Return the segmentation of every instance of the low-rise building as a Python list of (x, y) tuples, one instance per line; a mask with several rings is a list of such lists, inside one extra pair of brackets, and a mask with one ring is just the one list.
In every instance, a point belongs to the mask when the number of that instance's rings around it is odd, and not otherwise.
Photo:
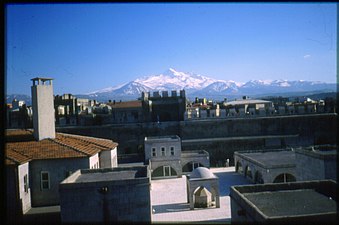
[(137, 101), (117, 102), (114, 101), (107, 104), (112, 107), (112, 112), (111, 123), (132, 123), (142, 122), (146, 121), (144, 117), (147, 112), (144, 110), (143, 106), (142, 101), (138, 100)]
[(58, 133), (55, 132), (55, 119), (53, 103), (53, 87), (51, 78), (34, 78), (32, 88), (33, 130), (16, 129), (6, 130), (5, 135), (5, 151), (7, 183), (7, 190), (6, 195), (9, 200), (7, 203), (7, 216), (9, 219), (8, 223), (20, 223), (23, 215), (32, 207), (51, 206), (59, 204), (59, 183), (75, 171), (81, 169), (111, 168), (117, 166), (117, 148), (118, 144), (110, 140), (83, 136)]
[(296, 181), (296, 165), (295, 152), (291, 150), (278, 150), (262, 151), (258, 150), (256, 151), (243, 151), (234, 153), (234, 159), (236, 172), (242, 174), (250, 180), (255, 183), (275, 183)]
[(187, 173), (191, 172), (195, 168), (201, 166), (209, 168), (210, 165), (209, 160), (209, 156), (208, 152), (202, 150), (198, 151), (194, 151), (182, 152), (181, 145), (181, 139), (176, 135), (171, 136), (167, 136), (145, 137), (145, 163), (149, 165), (149, 169), (151, 170), (151, 175), (152, 179), (163, 178), (177, 177), (181, 177), (183, 173)]
[(337, 146), (324, 145), (322, 146), (313, 146), (306, 148), (298, 148), (294, 149), (296, 157), (296, 164), (297, 180), (300, 181), (313, 180), (326, 179), (330, 179), (337, 180)]
[(60, 197), (61, 219), (62, 223), (102, 223), (125, 222), (144, 222), (151, 223), (150, 178), (149, 171), (146, 166), (136, 166), (130, 167), (90, 170), (79, 170), (60, 183)]
[(254, 223), (277, 224), (300, 224), (304, 223), (309, 224), (336, 224), (338, 216), (337, 207), (337, 183), (332, 180), (320, 180), (315, 181), (310, 181), (287, 183), (265, 184), (250, 185), (236, 186), (232, 186), (230, 190), (231, 208), (231, 223)]

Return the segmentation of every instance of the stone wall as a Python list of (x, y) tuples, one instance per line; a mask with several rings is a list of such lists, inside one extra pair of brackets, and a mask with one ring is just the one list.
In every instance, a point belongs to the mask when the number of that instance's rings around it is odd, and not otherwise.
[[(182, 140), (182, 150), (203, 149), (210, 153), (210, 158), (211, 166), (224, 165), (227, 158), (230, 158), (230, 165), (233, 165), (233, 155), (234, 151), (269, 148), (273, 146), (278, 148), (288, 146), (307, 146), (315, 144), (331, 144), (336, 143), (337, 121), (337, 114), (312, 114), (308, 115), (301, 115), (281, 116), (258, 118), (244, 118), (201, 120), (176, 122), (144, 123), (114, 125), (71, 127), (61, 127), (57, 128), (58, 132), (92, 136), (102, 138), (107, 138), (119, 143), (118, 154), (139, 153), (144, 153), (143, 149), (145, 136), (178, 135)], [(298, 138), (284, 138), (277, 140), (267, 140), (267, 138), (262, 138), (250, 139), (245, 137), (263, 136), (264, 135), (296, 135)], [(229, 138), (229, 140), (222, 140), (207, 142), (197, 142), (185, 143), (185, 140), (197, 139), (220, 138)], [(241, 139), (236, 139), (232, 140), (233, 137), (244, 137)]]
[[(75, 171), (79, 169), (84, 169), (89, 168), (89, 158), (77, 158), (71, 159), (67, 158), (65, 159), (36, 160), (30, 162), (30, 166), (31, 184), (30, 183), (31, 191), (31, 201), (32, 207), (59, 205), (59, 183), (69, 176), (70, 173)], [(45, 171), (49, 172), (50, 182), (50, 189), (46, 190), (41, 190), (41, 171)]]
[[(123, 180), (110, 180), (98, 182), (76, 183), (68, 183), (60, 185), (61, 219), (63, 223), (80, 223), (127, 222), (151, 222), (150, 184), (148, 176), (147, 178), (142, 178)], [(103, 187), (107, 188), (105, 193), (99, 192)]]
[(331, 179), (336, 180), (337, 176), (336, 171), (337, 173), (337, 155), (334, 151), (332, 154), (321, 154), (316, 152), (312, 152), (308, 150), (298, 149), (296, 152), (296, 157), (297, 179), (298, 181), (313, 180), (327, 179)]

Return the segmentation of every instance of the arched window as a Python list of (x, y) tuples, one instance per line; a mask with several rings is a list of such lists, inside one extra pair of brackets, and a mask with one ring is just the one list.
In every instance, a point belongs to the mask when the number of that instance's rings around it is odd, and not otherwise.
[(161, 166), (157, 168), (152, 172), (152, 177), (166, 177), (177, 176), (177, 173), (176, 172), (172, 167), (168, 166)]
[(279, 175), (274, 179), (273, 183), (279, 183), (294, 182), (296, 181), (296, 178), (292, 175), (288, 173), (284, 173)]
[(185, 172), (191, 172), (196, 168), (200, 167), (204, 167), (201, 163), (195, 162), (190, 162), (186, 164), (183, 166), (183, 167), (182, 171)]
[(249, 178), (252, 178), (252, 174), (251, 169), (249, 166), (246, 166), (245, 171), (245, 176)]
[(242, 175), (243, 171), (242, 165), (240, 161), (237, 161), (236, 166), (236, 172), (241, 173)]
[(263, 184), (264, 182), (262, 175), (259, 171), (256, 171), (255, 175), (254, 182), (259, 184)]

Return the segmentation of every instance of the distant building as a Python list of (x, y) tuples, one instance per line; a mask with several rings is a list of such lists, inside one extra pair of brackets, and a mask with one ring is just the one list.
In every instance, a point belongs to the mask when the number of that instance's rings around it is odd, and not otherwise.
[(337, 182), (330, 180), (318, 180), (314, 181), (310, 181), (287, 183), (264, 184), (237, 186), (232, 186), (230, 190), (231, 208), (231, 223), (253, 223), (276, 224), (337, 224), (338, 213), (337, 210)]
[(78, 125), (78, 115), (91, 113), (93, 107), (95, 106), (96, 102), (95, 100), (91, 100), (87, 99), (79, 98), (76, 97), (71, 94), (63, 94), (62, 96), (56, 95), (54, 98), (54, 106), (55, 112), (56, 124), (61, 126), (70, 125)]
[(104, 223), (127, 222), (151, 222), (150, 176), (146, 166), (130, 167), (90, 170), (78, 170), (66, 179), (60, 185), (60, 197), (61, 219), (62, 223)]
[(193, 170), (193, 169), (201, 166), (209, 168), (210, 165), (209, 160), (209, 155), (206, 151), (202, 150), (198, 151), (194, 151), (182, 152), (181, 147), (181, 138), (175, 135), (173, 136), (165, 136), (149, 137), (145, 137), (145, 163), (149, 165), (151, 171), (151, 175), (152, 179), (174, 177), (181, 177), (183, 173), (187, 174)]
[(247, 98), (245, 98), (241, 100), (237, 100), (224, 103), (224, 107), (227, 109), (232, 109), (233, 107), (237, 113), (237, 115), (244, 116), (242, 115), (248, 114), (253, 115), (257, 114), (258, 111), (264, 109), (265, 111), (268, 110), (273, 107), (273, 103), (271, 101), (252, 99), (250, 99), (246, 97)]
[(113, 102), (106, 103), (112, 108), (112, 118), (111, 116), (112, 123), (134, 123), (147, 121), (147, 113), (149, 113), (149, 110), (145, 109), (143, 106), (143, 102), (139, 100), (136, 101), (118, 102), (113, 101)]
[(33, 115), (32, 111), (32, 107), (27, 105), (23, 103), (24, 104), (19, 104), (14, 108), (7, 106), (6, 123), (6, 128), (10, 129), (13, 128), (24, 128), (22, 129), (28, 128), (32, 128), (33, 124), (33, 118), (32, 120)]
[(185, 90), (180, 90), (180, 95), (177, 95), (177, 91), (172, 91), (171, 96), (169, 96), (167, 92), (162, 92), (163, 96), (161, 96), (159, 92), (154, 92), (152, 97), (149, 93), (143, 93), (141, 100), (144, 102), (142, 106), (146, 107), (145, 110), (149, 109), (150, 116), (149, 120), (153, 122), (172, 121), (184, 121), (184, 116), (186, 109), (186, 104), (187, 100), (186, 97)]

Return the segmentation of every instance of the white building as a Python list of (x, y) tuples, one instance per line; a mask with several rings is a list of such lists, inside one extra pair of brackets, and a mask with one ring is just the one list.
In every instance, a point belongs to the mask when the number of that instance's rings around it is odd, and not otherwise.
[(110, 140), (74, 135), (59, 133), (55, 133), (54, 116), (52, 79), (46, 78), (33, 78), (32, 98), (34, 114), (33, 121), (34, 130), (6, 130), (5, 134), (6, 136), (5, 151), (7, 183), (7, 216), (10, 223), (21, 223), (21, 216), (32, 207), (59, 205), (59, 183), (67, 177), (73, 172), (79, 169), (89, 169), (117, 167), (117, 148), (118, 144)]
[(202, 166), (203, 167), (210, 167), (209, 158), (209, 153), (203, 150), (197, 151), (182, 151), (181, 146), (181, 139), (176, 135), (172, 136), (165, 136), (149, 137), (145, 137), (145, 163), (148, 164), (151, 171), (151, 179), (161, 178), (180, 177), (182, 176), (182, 174), (191, 172), (194, 168)]

